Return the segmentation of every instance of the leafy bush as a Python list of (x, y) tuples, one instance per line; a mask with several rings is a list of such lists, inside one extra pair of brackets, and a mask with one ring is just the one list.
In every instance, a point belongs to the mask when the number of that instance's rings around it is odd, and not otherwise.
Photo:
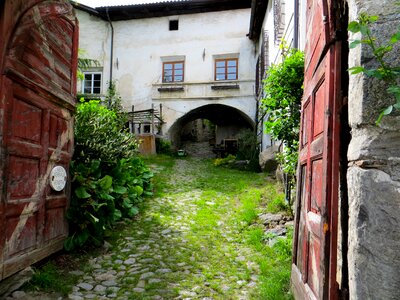
[(239, 132), (238, 137), (238, 145), (237, 160), (248, 160), (249, 162), (247, 170), (257, 171), (256, 172), (260, 171), (259, 160), (259, 144), (255, 132), (249, 129), (244, 129)]
[(223, 158), (216, 158), (214, 161), (214, 166), (220, 166), (227, 165), (232, 163), (236, 160), (236, 156), (229, 154), (227, 157)]
[(161, 138), (157, 138), (156, 141), (156, 150), (157, 154), (165, 154), (170, 155), (172, 154), (171, 147), (171, 143), (168, 141)]
[(151, 195), (152, 186), (150, 181), (152, 174), (137, 155), (137, 143), (133, 136), (124, 129), (124, 123), (119, 115), (118, 109), (111, 110), (103, 106), (98, 101), (80, 102), (77, 109), (75, 128), (75, 153), (71, 164), (72, 186), (71, 204), (67, 213), (67, 218), (70, 223), (70, 237), (66, 240), (64, 245), (67, 250), (82, 246), (88, 242), (98, 245), (102, 244), (106, 230), (110, 229), (114, 223), (124, 217), (132, 217), (138, 213), (138, 205), (142, 200), (144, 196)]
[(262, 101), (262, 107), (268, 115), (268, 119), (265, 123), (266, 129), (271, 135), (275, 139), (283, 142), (285, 151), (278, 157), (285, 173), (294, 176), (296, 171), (300, 120), (301, 99), (303, 92), (304, 68), (304, 53), (295, 49), (291, 49), (285, 57), (282, 63), (271, 66), (268, 72), (268, 76), (264, 82), (264, 88), (266, 96)]
[(127, 158), (137, 155), (138, 144), (134, 136), (124, 129), (124, 122), (121, 121), (117, 112), (102, 106), (98, 100), (92, 100), (84, 103), (82, 99), (77, 108), (77, 112), (75, 116), (75, 125), (74, 129), (75, 141), (75, 153), (74, 160), (82, 161), (86, 161), (90, 159), (99, 159), (103, 161), (115, 162), (120, 158)]

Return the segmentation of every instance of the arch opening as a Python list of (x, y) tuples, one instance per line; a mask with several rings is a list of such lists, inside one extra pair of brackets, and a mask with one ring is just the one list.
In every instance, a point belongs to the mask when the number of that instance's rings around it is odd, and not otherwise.
[(227, 140), (235, 140), (240, 132), (245, 129), (249, 129), (254, 130), (254, 121), (241, 111), (233, 107), (220, 104), (209, 104), (195, 109), (189, 112), (177, 120), (171, 127), (169, 131), (169, 136), (174, 149), (185, 149), (190, 155), (200, 157), (214, 157), (213, 148), (223, 144)]

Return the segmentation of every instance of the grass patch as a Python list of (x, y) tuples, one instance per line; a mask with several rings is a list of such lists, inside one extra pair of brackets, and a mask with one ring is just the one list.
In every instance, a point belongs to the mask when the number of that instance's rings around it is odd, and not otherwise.
[[(162, 155), (143, 158), (155, 174), (153, 181), (155, 197), (142, 202), (141, 213), (132, 220), (125, 220), (109, 233), (107, 240), (112, 244), (110, 256), (110, 261), (102, 261), (102, 267), (117, 268), (116, 260), (125, 260), (131, 254), (138, 254), (137, 261), (151, 259), (148, 264), (148, 271), (154, 272), (158, 269), (170, 269), (169, 273), (156, 275), (160, 282), (146, 283), (144, 293), (134, 293), (133, 289), (139, 283), (140, 273), (128, 274), (120, 281), (120, 289), (117, 293), (117, 297), (132, 299), (150, 299), (155, 295), (161, 295), (166, 299), (190, 296), (196, 290), (195, 298), (234, 299), (244, 298), (249, 299), (291, 299), (289, 292), (289, 285), (291, 261), (291, 234), (288, 239), (280, 240), (270, 248), (266, 242), (265, 230), (258, 220), (258, 215), (267, 211), (275, 212), (283, 208), (279, 202), (284, 199), (281, 190), (277, 183), (267, 178), (265, 174), (215, 167), (212, 160), (201, 160), (189, 158), (174, 158)], [(61, 292), (66, 295), (77, 282), (75, 277), (68, 273), (69, 269), (59, 270), (59, 265), (42, 266), (37, 280), (30, 283), (36, 289), (46, 289)], [(88, 254), (78, 257), (83, 253), (72, 253), (69, 260), (76, 262), (72, 269), (82, 269), (90, 258), (102, 254), (89, 250)], [(149, 246), (148, 250), (139, 250), (145, 245)], [(63, 287), (56, 286), (61, 283)]]
[(23, 289), (29, 291), (36, 291), (40, 290), (49, 293), (58, 293), (63, 296), (67, 296), (72, 290), (72, 286), (77, 282), (78, 276), (66, 272), (64, 268), (61, 268), (54, 263), (50, 261), (44, 265), (39, 267), (34, 268), (34, 274), (32, 278), (29, 282), (24, 285)]
[(249, 187), (239, 195), (239, 207), (236, 214), (236, 219), (242, 229), (239, 239), (254, 250), (254, 258), (259, 267), (260, 274), (258, 286), (251, 295), (251, 299), (268, 299), (272, 300), (289, 299), (294, 299), (290, 292), (290, 278), (292, 254), (292, 242), (293, 234), (290, 229), (286, 238), (279, 239), (271, 248), (267, 243), (267, 237), (263, 225), (258, 223), (258, 214), (267, 212), (274, 213), (282, 212), (289, 214), (290, 208), (286, 205), (281, 186), (273, 181), (265, 181), (263, 186)]
[(292, 254), (292, 230), (287, 234), (287, 238), (278, 240), (272, 247), (266, 245), (264, 241), (265, 237), (264, 233), (258, 229), (253, 229), (248, 232), (248, 243), (252, 245), (258, 251), (257, 262), (260, 267), (260, 284), (258, 290), (252, 295), (256, 299), (268, 299), (272, 300), (279, 299), (285, 300), (294, 299), (290, 291), (290, 278)]
[(244, 193), (240, 198), (241, 206), (241, 210), (239, 214), (239, 219), (245, 222), (247, 224), (245, 225), (250, 225), (256, 221), (259, 212), (258, 209), (260, 203), (261, 197), (261, 191), (257, 189), (252, 189)]

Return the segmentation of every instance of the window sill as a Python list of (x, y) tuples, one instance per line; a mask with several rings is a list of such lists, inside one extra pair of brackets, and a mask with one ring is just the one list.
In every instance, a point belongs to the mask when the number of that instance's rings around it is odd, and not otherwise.
[(105, 96), (102, 94), (93, 94), (77, 93), (76, 95), (77, 99), (80, 99), (82, 97), (86, 99), (86, 100), (90, 100), (94, 99), (97, 100), (102, 98)]
[(211, 88), (213, 90), (227, 90), (240, 89), (240, 88), (239, 84), (218, 84), (216, 85), (212, 85)]
[(184, 87), (182, 86), (178, 86), (174, 87), (159, 87), (157, 90), (160, 92), (180, 92), (184, 91)]

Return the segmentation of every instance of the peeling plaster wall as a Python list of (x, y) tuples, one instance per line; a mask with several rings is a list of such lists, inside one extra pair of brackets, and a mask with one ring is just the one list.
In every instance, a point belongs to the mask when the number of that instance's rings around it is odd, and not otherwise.
[[(256, 47), (257, 52), (256, 56), (262, 55), (262, 43), (264, 42), (267, 48), (266, 63), (268, 66), (282, 62), (282, 52), (280, 46), (280, 44), (275, 41), (274, 22), (274, 9), (273, 7), (274, 1), (269, 1), (263, 23), (261, 32)], [(284, 25), (282, 32), (282, 38), (289, 47), (292, 48), (294, 40), (294, 1), (285, 0), (281, 0), (282, 6), (282, 21)], [(306, 40), (305, 31), (306, 23), (305, 25), (306, 2), (305, 0), (299, 0), (299, 49), (304, 50)], [(271, 147), (274, 142), (271, 139), (270, 135), (266, 132), (263, 126), (263, 131), (261, 145), (261, 150)], [(262, 98), (262, 94), (258, 97)]]
[[(133, 104), (136, 110), (149, 109), (153, 103), (157, 108), (161, 102), (163, 106), (163, 118), (165, 122), (162, 130), (166, 135), (176, 120), (192, 110), (208, 104), (221, 104), (234, 107), (245, 113), (250, 119), (254, 120), (256, 109), (256, 102), (254, 98), (255, 62), (255, 52), (253, 43), (246, 36), (250, 19), (250, 9), (233, 10), (130, 20), (113, 22), (114, 32), (114, 46), (113, 77), (117, 83), (117, 88), (123, 100), (124, 107), (130, 111)], [(91, 16), (81, 10), (77, 14), (80, 24), (80, 47), (87, 51), (87, 57), (99, 59), (104, 67), (103, 78), (103, 92), (105, 86), (105, 82), (109, 77), (109, 26), (107, 22)], [(239, 85), (238, 89), (215, 90), (211, 88), (214, 83), (214, 60), (224, 55), (228, 55), (239, 58), (238, 71), (238, 80), (231, 83)], [(157, 89), (167, 86), (162, 81), (162, 66), (163, 60), (170, 60), (184, 60), (184, 82), (167, 85), (183, 87), (183, 91), (173, 92), (161, 92)], [(175, 31), (169, 31), (169, 20), (179, 20), (179, 29)]]
[[(394, 102), (394, 98), (386, 92), (386, 86), (377, 80), (359, 74), (350, 76), (349, 91), (349, 119), (352, 137), (348, 152), (349, 167), (347, 176), (349, 197), (349, 248), (348, 252), (349, 268), (349, 285), (350, 299), (400, 299), (400, 118), (399, 113), (384, 117), (380, 125), (376, 127), (375, 122), (381, 110)], [(380, 1), (366, 0), (349, 0), (350, 21), (355, 20), (360, 13), (365, 12), (371, 15), (379, 15), (379, 22), (373, 26), (373, 35), (377, 37), (379, 41), (387, 41), (394, 32), (399, 28), (400, 22), (399, 7), (395, 6), (395, 0), (384, 0)], [(366, 46), (350, 49), (349, 62), (349, 67), (362, 65), (369, 68), (377, 66), (371, 52)], [(388, 57), (389, 63), (399, 65), (400, 61), (398, 46)], [(349, 40), (361, 37), (351, 34)]]
[[(98, 61), (103, 73), (103, 77), (101, 89), (101, 93), (105, 94), (107, 90), (107, 82), (109, 79), (110, 66), (109, 62), (110, 58), (110, 49), (111, 29), (108, 23), (98, 17), (92, 16), (87, 13), (77, 9), (75, 9), (75, 13), (79, 21), (80, 32), (79, 35), (79, 51), (80, 49), (79, 57), (94, 59)], [(78, 93), (81, 93), (81, 83), (78, 79)]]

